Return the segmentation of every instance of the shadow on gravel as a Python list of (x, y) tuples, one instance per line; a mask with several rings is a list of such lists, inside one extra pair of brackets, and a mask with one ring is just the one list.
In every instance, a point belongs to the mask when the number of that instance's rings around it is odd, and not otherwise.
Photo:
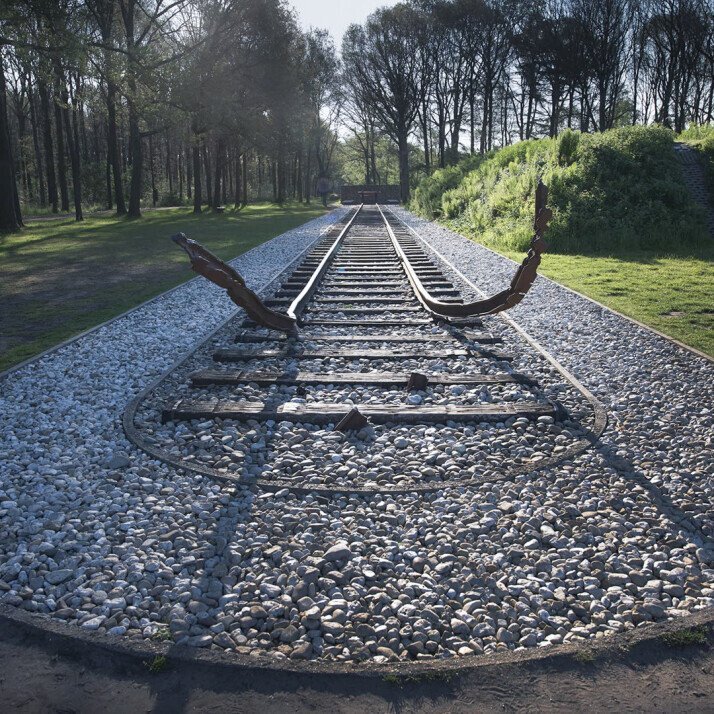
[[(676, 527), (685, 531), (693, 543), (699, 548), (709, 551), (714, 552), (714, 539), (708, 534), (691, 518), (691, 514), (683, 510), (673, 499), (666, 489), (651, 482), (646, 475), (637, 469), (631, 460), (632, 454), (631, 450), (627, 450), (627, 456), (619, 456), (614, 452), (622, 447), (612, 445), (601, 445), (597, 452), (602, 456), (605, 465), (612, 468), (621, 473), (629, 480), (634, 482), (648, 493), (653, 503), (663, 515), (672, 520)], [(627, 506), (623, 503), (613, 505), (623, 507)]]

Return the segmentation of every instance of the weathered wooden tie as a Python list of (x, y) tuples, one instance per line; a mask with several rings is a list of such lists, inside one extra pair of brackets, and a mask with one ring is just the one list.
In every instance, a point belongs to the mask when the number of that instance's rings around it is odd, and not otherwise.
[[(288, 402), (277, 406), (268, 406), (262, 402), (245, 402), (226, 400), (195, 400), (185, 399), (177, 402), (171, 407), (162, 411), (163, 422), (212, 418), (216, 419), (247, 420), (302, 421), (316, 423), (337, 423), (354, 408), (351, 404), (315, 403), (309, 404)], [(512, 417), (524, 417), (533, 418), (556, 415), (556, 408), (551, 403), (529, 402), (506, 402), (497, 404), (419, 406), (398, 404), (394, 405), (359, 405), (359, 411), (373, 423), (444, 423), (448, 421), (503, 421)]]
[[(392, 372), (355, 372), (323, 373), (303, 371), (289, 372), (205, 369), (190, 375), (193, 386), (249, 384), (254, 383), (262, 386), (277, 385), (311, 386), (333, 384), (364, 386), (389, 386), (406, 387), (410, 379), (411, 374)], [(533, 385), (534, 381), (524, 375), (517, 373), (477, 374), (460, 374), (426, 373), (427, 386), (439, 386), (512, 384)]]
[[(467, 356), (478, 356), (477, 350), (454, 348), (439, 349), (437, 352), (433, 347), (411, 348), (407, 351), (403, 349), (370, 349), (366, 348), (356, 349), (341, 348), (317, 349), (301, 348), (297, 345), (278, 349), (265, 348), (257, 349), (225, 348), (217, 350), (214, 354), (214, 360), (220, 362), (233, 362), (257, 359), (395, 359), (427, 358), (438, 359), (444, 358)], [(500, 359), (510, 359), (504, 354)], [(489, 357), (494, 353), (489, 351)]]
[[(410, 335), (394, 335), (389, 333), (362, 335), (341, 335), (337, 334), (325, 335), (303, 335), (298, 339), (286, 336), (279, 333), (272, 335), (262, 335), (251, 332), (238, 333), (233, 341), (238, 343), (285, 342), (289, 340), (294, 343), (309, 342), (362, 342), (393, 343), (434, 343), (455, 342), (454, 336), (448, 333), (438, 334)], [(500, 337), (487, 332), (464, 331), (464, 338), (470, 341), (482, 343), (495, 343), (503, 341)]]

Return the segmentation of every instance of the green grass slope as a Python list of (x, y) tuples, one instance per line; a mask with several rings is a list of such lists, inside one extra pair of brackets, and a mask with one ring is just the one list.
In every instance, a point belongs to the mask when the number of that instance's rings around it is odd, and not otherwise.
[(413, 207), (424, 215), (442, 215), (478, 238), (479, 242), (496, 248), (521, 251), (527, 249), (532, 230), (532, 202), (539, 175), (550, 188), (549, 203), (555, 214), (548, 235), (552, 251), (558, 253), (599, 253), (612, 250), (655, 249), (669, 250), (674, 246), (698, 246), (705, 238), (704, 223), (682, 183), (680, 169), (672, 150), (674, 135), (667, 129), (656, 127), (629, 127), (593, 135), (565, 131), (559, 138), (525, 141), (493, 152), (483, 158), (469, 158), (457, 166), (438, 171), (415, 189)]
[[(566, 130), (559, 138), (526, 141), (479, 157), (469, 157), (457, 166), (446, 168), (423, 180), (415, 190), (411, 208), (427, 218), (437, 217), (462, 234), (519, 261), (531, 240), (535, 188), (540, 175), (550, 188), (549, 204), (555, 214), (546, 238), (551, 247), (543, 262), (542, 272), (558, 281), (708, 353), (714, 355), (714, 302), (710, 285), (714, 284), (714, 252), (701, 209), (693, 202), (683, 182), (681, 170), (673, 151), (674, 133), (662, 127), (624, 127), (593, 136)], [(697, 141), (710, 141), (708, 133)]]

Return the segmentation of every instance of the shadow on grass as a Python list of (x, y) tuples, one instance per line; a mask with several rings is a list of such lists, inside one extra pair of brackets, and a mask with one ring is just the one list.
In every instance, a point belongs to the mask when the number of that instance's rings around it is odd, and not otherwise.
[[(9, 339), (2, 341), (1, 366), (5, 368), (64, 339), (103, 321), (194, 277), (184, 254), (171, 243), (170, 236), (181, 230), (205, 245), (222, 259), (230, 260), (286, 231), (326, 213), (321, 206), (288, 205), (282, 206), (260, 204), (227, 213), (193, 214), (190, 208), (149, 212), (140, 221), (110, 216), (88, 218), (83, 224), (64, 219), (38, 222), (19, 234), (9, 234), (0, 245), (0, 261), (3, 266), (3, 279), (0, 283), (0, 294), (6, 308), (0, 316), (0, 332)], [(31, 345), (38, 348), (29, 354), (24, 348)]]
[(569, 253), (561, 252), (549, 252), (547, 256), (567, 258), (574, 258), (583, 260), (594, 259), (609, 259), (627, 263), (635, 263), (645, 265), (655, 265), (669, 259), (714, 261), (714, 241), (711, 246), (703, 246), (697, 249), (687, 249), (683, 247), (679, 250), (663, 251), (634, 251), (618, 252), (614, 251)]
[[(30, 251), (47, 243), (67, 241), (69, 245), (58, 246), (57, 252), (71, 251), (112, 250), (121, 254), (136, 248), (147, 249), (147, 239), (168, 238), (178, 230), (200, 227), (205, 234), (220, 240), (223, 248), (236, 243), (235, 235), (224, 235), (227, 228), (249, 228), (255, 237), (248, 235), (241, 238), (241, 242), (256, 244), (265, 239), (268, 234), (277, 235), (283, 226), (294, 227), (296, 218), (304, 218), (305, 222), (325, 212), (316, 206), (266, 206), (262, 204), (224, 213), (206, 212), (195, 214), (188, 209), (174, 209), (167, 211), (149, 213), (140, 219), (119, 218), (112, 216), (91, 217), (81, 223), (65, 220), (32, 224), (21, 233), (4, 235), (6, 245), (0, 245), (0, 253), (14, 255), (24, 250)], [(133, 241), (140, 241), (138, 246), (132, 245)], [(126, 247), (122, 249), (120, 242)]]

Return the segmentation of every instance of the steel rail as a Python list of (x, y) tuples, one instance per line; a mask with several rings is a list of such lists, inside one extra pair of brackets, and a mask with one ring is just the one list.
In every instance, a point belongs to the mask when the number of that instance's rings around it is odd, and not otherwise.
[(536, 194), (536, 204), (534, 224), (534, 235), (527, 256), (516, 272), (510, 286), (504, 290), (490, 297), (468, 303), (447, 303), (434, 298), (422, 283), (400, 244), (380, 205), (377, 208), (383, 220), (390, 239), (410, 282), (418, 300), (426, 310), (437, 317), (464, 318), (493, 314), (512, 308), (521, 301), (530, 288), (536, 276), (536, 272), (541, 260), (540, 255), (547, 247), (542, 235), (552, 214), (547, 205), (547, 187), (540, 182)]
[(286, 312), (288, 318), (297, 322), (307, 303), (316, 289), (323, 276), (333, 259), (349, 230), (362, 209), (364, 204), (360, 204), (337, 238), (315, 270), (305, 286), (289, 306)]

